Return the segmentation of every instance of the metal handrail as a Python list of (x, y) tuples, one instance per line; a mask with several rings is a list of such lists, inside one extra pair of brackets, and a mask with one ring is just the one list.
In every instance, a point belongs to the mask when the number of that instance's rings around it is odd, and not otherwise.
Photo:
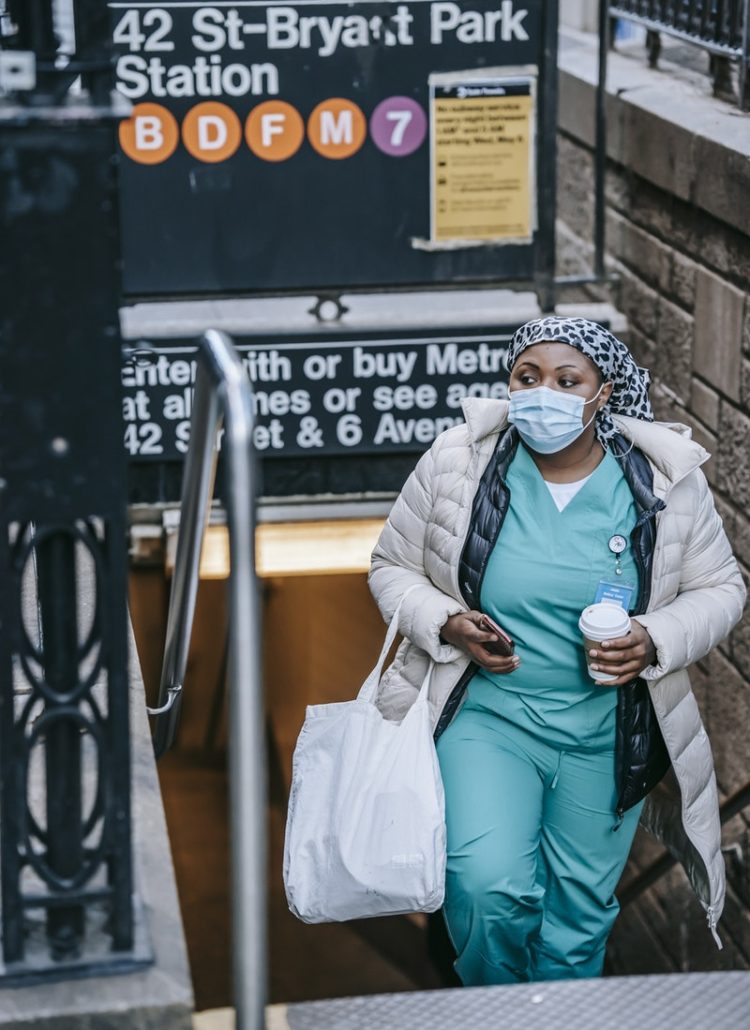
[(224, 479), (230, 553), (228, 663), (230, 832), (231, 839), (233, 978), (237, 1030), (259, 1030), (264, 1024), (266, 989), (266, 906), (265, 902), (266, 854), (265, 829), (266, 773), (261, 684), (260, 606), (255, 573), (255, 478), (252, 442), (253, 415), (250, 381), (228, 334), (210, 329), (200, 339), (189, 447), (185, 463), (181, 500), (181, 515), (168, 616), (167, 633), (158, 707), (149, 711), (156, 716), (153, 739), (158, 756), (172, 744), (177, 727), (197, 592), (201, 547), (213, 489), (218, 433), (223, 418)]
[[(621, 908), (633, 902), (642, 894), (677, 864), (678, 860), (672, 853), (665, 851), (646, 869), (641, 872), (622, 889), (617, 895)], [(725, 801), (720, 807), (720, 823), (722, 826), (750, 804), (750, 782), (748, 782)]]

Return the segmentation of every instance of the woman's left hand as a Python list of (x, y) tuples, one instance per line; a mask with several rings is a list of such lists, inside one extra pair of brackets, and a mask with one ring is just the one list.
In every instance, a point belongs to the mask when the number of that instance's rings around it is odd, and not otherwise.
[(590, 650), (591, 668), (617, 676), (618, 679), (599, 684), (606, 687), (615, 687), (629, 682), (640, 674), (643, 670), (656, 661), (656, 649), (648, 631), (634, 618), (631, 622), (631, 632), (626, 636), (603, 642), (600, 648)]

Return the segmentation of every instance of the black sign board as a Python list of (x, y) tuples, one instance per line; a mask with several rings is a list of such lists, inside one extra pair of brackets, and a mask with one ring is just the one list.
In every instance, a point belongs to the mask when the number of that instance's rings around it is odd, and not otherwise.
[[(351, 334), (322, 340), (309, 334), (269, 339), (235, 337), (235, 342), (253, 384), (256, 420), (254, 443), (257, 451), (266, 458), (425, 451), (439, 433), (463, 421), (460, 402), (466, 397), (505, 398), (508, 378), (504, 363), (508, 344), (516, 325), (493, 329), (420, 331)], [(156, 346), (148, 362), (123, 369), (125, 444), (131, 460), (167, 462), (184, 457), (189, 442), (192, 390), (196, 369), (194, 344), (186, 340)]]
[[(551, 236), (548, 213), (538, 202), (549, 161), (541, 161), (536, 81), (544, 59), (554, 64), (554, 46), (544, 42), (550, 16), (541, 0), (244, 0), (209, 4), (186, 0), (109, 2), (116, 51), (118, 88), (134, 105), (134, 116), (120, 127), (124, 290), (130, 297), (426, 284), (532, 278), (536, 243)], [(504, 222), (508, 198), (526, 198), (521, 179), (532, 158), (537, 172), (530, 190), (534, 209)], [(460, 153), (487, 154), (485, 179), (470, 181), (460, 163)], [(506, 82), (519, 83), (533, 105), (519, 116), (503, 97)], [(451, 226), (494, 224), (492, 232), (461, 234)], [(439, 108), (441, 91), (455, 101), (453, 109)], [(474, 80), (481, 80), (484, 101), (472, 94)], [(527, 225), (529, 232), (512, 232), (513, 225)]]

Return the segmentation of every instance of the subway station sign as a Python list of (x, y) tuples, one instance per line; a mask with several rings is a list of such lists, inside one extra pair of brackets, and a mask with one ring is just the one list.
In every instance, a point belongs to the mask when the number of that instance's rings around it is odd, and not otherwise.
[[(254, 446), (262, 457), (425, 451), (439, 433), (462, 422), (461, 401), (467, 397), (505, 398), (508, 376), (503, 363), (515, 325), (489, 331), (463, 329), (395, 334), (361, 333), (324, 340), (303, 335), (280, 337), (272, 343), (235, 336), (235, 342), (252, 383), (255, 419)], [(164, 461), (183, 458), (188, 449), (196, 367), (195, 346), (188, 341), (155, 346), (147, 363), (127, 366), (123, 369), (125, 445), (131, 461)]]
[(400, 285), (531, 277), (537, 229), (538, 81), (545, 32), (542, 0), (244, 0), (215, 2), (109, 2), (117, 63), (117, 88), (133, 105), (133, 115), (120, 126), (124, 285), (126, 294), (143, 296)]

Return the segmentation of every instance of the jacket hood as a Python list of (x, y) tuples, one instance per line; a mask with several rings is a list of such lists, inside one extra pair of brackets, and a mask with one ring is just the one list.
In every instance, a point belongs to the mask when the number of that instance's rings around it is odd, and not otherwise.
[[(681, 423), (651, 422), (612, 413), (613, 421), (624, 437), (642, 452), (664, 478), (666, 487), (673, 486), (708, 460), (711, 456), (703, 447), (691, 439), (692, 431), (690, 427)], [(483, 398), (467, 398), (461, 404), (472, 444), (476, 444), (484, 438), (505, 428), (508, 424), (509, 401)]]

